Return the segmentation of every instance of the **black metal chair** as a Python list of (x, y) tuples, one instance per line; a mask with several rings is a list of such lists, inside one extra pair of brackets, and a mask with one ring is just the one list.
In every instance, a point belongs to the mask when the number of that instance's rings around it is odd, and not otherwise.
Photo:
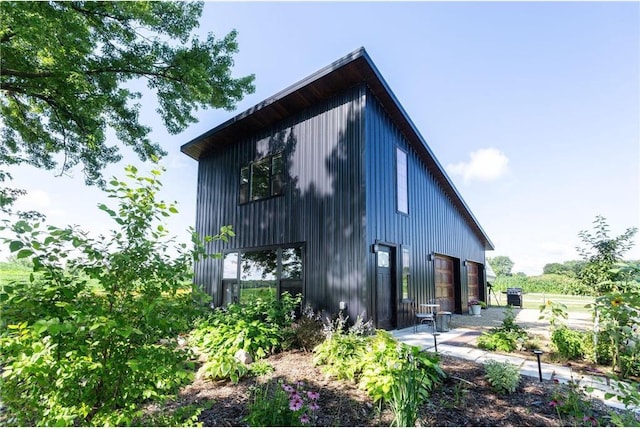
[[(416, 318), (414, 326), (414, 333), (416, 333), (419, 325), (426, 324), (431, 324), (432, 328), (432, 332), (436, 331), (436, 311), (425, 311), (422, 309), (420, 304), (416, 304), (415, 311), (415, 318)], [(429, 304), (435, 304), (435, 300), (430, 300)]]

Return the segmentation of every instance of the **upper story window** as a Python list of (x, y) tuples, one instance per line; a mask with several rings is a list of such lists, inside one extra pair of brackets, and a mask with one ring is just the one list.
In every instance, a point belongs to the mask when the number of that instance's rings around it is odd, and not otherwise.
[(240, 175), (240, 196), (239, 200), (240, 204), (246, 203), (252, 201), (268, 198), (273, 196), (282, 195), (284, 186), (284, 162), (282, 153), (278, 153), (261, 159), (241, 168)]
[(397, 199), (397, 211), (401, 213), (408, 214), (408, 184), (407, 161), (407, 153), (400, 148), (396, 148), (396, 177)]

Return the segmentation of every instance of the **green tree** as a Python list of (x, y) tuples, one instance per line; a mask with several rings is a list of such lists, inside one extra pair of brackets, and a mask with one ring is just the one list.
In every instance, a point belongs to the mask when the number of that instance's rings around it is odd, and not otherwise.
[(566, 272), (566, 267), (561, 263), (547, 263), (543, 268), (543, 274), (565, 274)]
[[(160, 145), (149, 140), (150, 127), (139, 122), (140, 105), (136, 101), (142, 95), (128, 88), (129, 83), (142, 80), (157, 96), (159, 114), (168, 132), (175, 134), (197, 120), (192, 114), (199, 108), (222, 108), (230, 110), (243, 95), (254, 91), (253, 75), (237, 78), (231, 76), (232, 56), (238, 49), (235, 30), (218, 40), (210, 33), (204, 41), (192, 35), (202, 11), (203, 2), (121, 2), (67, 1), (24, 2), (2, 1), (0, 5), (1, 16), (0, 23), (0, 119), (3, 123), (0, 164), (28, 164), (47, 169), (58, 169), (61, 174), (80, 163), (87, 183), (105, 185), (100, 171), (107, 165), (121, 160), (118, 147), (106, 143), (106, 129), (112, 127), (121, 143), (132, 148), (143, 161), (165, 153)], [(5, 192), (1, 197), (6, 199), (13, 196)]]
[(637, 231), (636, 227), (627, 228), (624, 233), (616, 237), (611, 237), (608, 224), (605, 217), (598, 215), (593, 223), (593, 231), (581, 230), (578, 235), (584, 244), (575, 248), (584, 259), (586, 263), (579, 273), (578, 277), (585, 284), (592, 287), (599, 294), (615, 291), (618, 274), (615, 269), (615, 264), (622, 261), (623, 256), (633, 245), (633, 238)]
[(514, 264), (509, 257), (505, 256), (498, 256), (491, 258), (486, 258), (497, 276), (510, 276)]

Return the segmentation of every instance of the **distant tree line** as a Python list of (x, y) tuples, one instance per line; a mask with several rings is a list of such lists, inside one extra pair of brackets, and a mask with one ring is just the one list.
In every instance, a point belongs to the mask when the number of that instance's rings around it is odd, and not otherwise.
[(620, 290), (621, 285), (630, 283), (621, 277), (628, 274), (630, 270), (620, 269), (621, 265), (640, 267), (640, 261), (624, 261), (623, 256), (633, 245), (633, 238), (637, 232), (637, 227), (627, 228), (623, 234), (612, 237), (606, 219), (602, 216), (596, 216), (592, 231), (584, 230), (577, 234), (583, 244), (575, 248), (584, 259), (567, 261), (561, 263), (555, 262), (549, 263), (544, 266), (542, 276), (534, 276), (528, 277), (522, 273), (512, 274), (514, 263), (508, 256), (498, 256), (486, 259), (498, 277), (494, 285), (499, 290), (509, 287), (524, 286), (530, 292), (550, 292), (581, 295), (587, 294), (600, 295)]

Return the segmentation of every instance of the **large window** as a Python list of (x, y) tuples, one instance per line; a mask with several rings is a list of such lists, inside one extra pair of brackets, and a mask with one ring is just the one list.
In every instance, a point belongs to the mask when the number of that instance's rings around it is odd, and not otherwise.
[(240, 194), (239, 201), (241, 204), (274, 196), (282, 195), (284, 186), (284, 162), (282, 153), (278, 153), (271, 156), (266, 157), (241, 168), (240, 175)]
[(408, 215), (408, 185), (407, 162), (407, 154), (399, 148), (396, 148), (396, 169), (397, 207), (397, 211)]
[(265, 298), (288, 292), (293, 296), (303, 293), (303, 263), (301, 246), (293, 246), (241, 252), (230, 252), (225, 255), (223, 263), (223, 303), (250, 303), (259, 298)]

